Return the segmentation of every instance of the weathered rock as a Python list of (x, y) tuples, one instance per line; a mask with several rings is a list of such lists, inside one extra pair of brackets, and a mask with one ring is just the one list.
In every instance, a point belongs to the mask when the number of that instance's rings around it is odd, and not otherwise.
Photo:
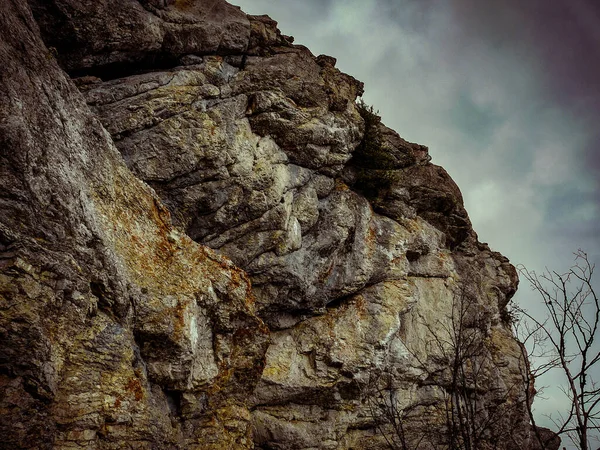
[[(359, 165), (352, 155), (365, 136), (365, 124), (355, 103), (363, 84), (335, 68), (335, 59), (293, 44), (268, 16), (249, 16), (223, 1), (121, 1), (29, 0), (47, 47), (42, 44), (28, 8), (11, 0), (1, 6), (0, 44), (6, 70), (0, 73), (0, 205), (0, 439), (9, 448), (197, 448), (366, 449), (387, 448), (386, 439), (399, 433), (381, 411), (381, 404), (401, 414), (408, 442), (427, 436), (426, 445), (443, 447), (448, 442), (447, 403), (457, 391), (452, 356), (464, 339), (476, 344), (462, 387), (476, 397), (477, 426), (486, 425), (477, 448), (526, 449), (532, 442), (526, 412), (521, 349), (502, 317), (519, 281), (509, 260), (478, 242), (463, 205), (460, 190), (443, 169), (430, 163), (427, 147), (408, 142), (378, 123), (387, 166)], [(365, 193), (364, 177), (376, 187)], [(456, 320), (464, 331), (457, 343)], [(57, 62), (74, 78), (73, 84), (59, 68)], [(272, 329), (269, 344), (263, 319)]]
[(209, 1), (169, 0), (99, 0), (92, 3), (75, 0), (29, 0), (47, 46), (57, 52), (57, 59), (67, 71), (75, 73), (94, 72), (113, 77), (128, 72), (158, 65), (173, 65), (178, 57), (189, 54), (241, 54), (247, 50), (251, 32), (251, 21), (242, 11), (222, 0)]
[[(271, 56), (249, 58), (245, 70), (238, 70), (220, 58), (206, 58), (201, 64), (84, 87), (89, 104), (95, 108), (134, 173), (154, 187), (173, 212), (177, 225), (192, 237), (228, 255), (250, 274), (262, 317), (275, 329), (267, 356), (267, 365), (253, 398), (256, 408), (253, 415), (256, 444), (287, 448), (340, 448), (378, 440), (363, 440), (373, 432), (348, 432), (356, 428), (377, 428), (365, 406), (365, 392), (374, 373), (394, 371), (398, 379), (396, 388), (410, 393), (415, 402), (439, 402), (442, 394), (432, 392), (431, 384), (448, 388), (448, 381), (428, 377), (443, 369), (430, 349), (420, 344), (432, 339), (426, 325), (445, 320), (438, 333), (448, 328), (457, 290), (473, 290), (473, 326), (490, 337), (490, 349), (497, 338), (506, 346), (513, 342), (498, 318), (516, 286), (515, 270), (500, 256), (477, 244), (458, 189), (443, 169), (430, 164), (426, 147), (408, 143), (383, 126), (386, 147), (397, 162), (392, 188), (371, 204), (385, 216), (375, 214), (368, 202), (336, 177), (344, 169), (344, 180), (352, 181), (351, 166), (345, 167), (360, 139), (361, 121), (353, 105), (360, 86), (340, 73), (332, 83), (323, 73), (323, 66), (334, 71), (332, 61), (314, 57), (300, 48)], [(503, 403), (520, 372), (503, 375), (491, 361), (486, 382), (493, 389), (492, 404)], [(505, 415), (505, 429), (522, 420), (524, 412), (522, 402)], [(332, 94), (344, 97), (344, 111), (332, 111)], [(517, 362), (521, 352), (515, 341), (511, 355)], [(492, 361), (492, 349), (486, 351), (486, 360)], [(450, 253), (461, 244), (463, 251)]]
[[(277, 327), (281, 310), (286, 317), (295, 310), (309, 311), (383, 277), (398, 242), (374, 244), (388, 240), (386, 227), (379, 218), (372, 220), (368, 203), (340, 184), (334, 194), (334, 175), (342, 169), (360, 139), (360, 122), (353, 105), (360, 85), (328, 64), (326, 75), (309, 52), (298, 50), (265, 58), (251, 57), (242, 72), (219, 57), (205, 57), (202, 64), (83, 86), (89, 103), (95, 108), (134, 173), (151, 185), (171, 209), (177, 224), (193, 238), (221, 251), (252, 274), (256, 293), (262, 308), (277, 313), (269, 322)], [(346, 96), (345, 111), (329, 111), (334, 96)], [(298, 92), (301, 86), (306, 98), (294, 100), (284, 94)], [(361, 233), (360, 246), (352, 247), (355, 233)], [(349, 258), (342, 257), (337, 250), (345, 241), (347, 249), (341, 249)], [(301, 109), (295, 101), (311, 105)], [(368, 232), (374, 236), (365, 240)]]
[(397, 133), (381, 124), (375, 124), (376, 129), (375, 134), (379, 142), (380, 149), (376, 155), (363, 155), (350, 161), (343, 174), (343, 179), (360, 192), (369, 198), (376, 212), (397, 220), (421, 216), (445, 234), (447, 246), (454, 249), (470, 237), (476, 238), (463, 203), (462, 195), (459, 188), (443, 168), (430, 163), (431, 159), (427, 147), (405, 141)]
[(533, 444), (530, 450), (540, 450), (544, 449), (551, 450), (559, 450), (561, 442), (560, 437), (550, 430), (542, 427), (538, 427), (538, 432), (544, 446), (540, 445), (539, 440), (533, 440)]
[(220, 255), (198, 245), (172, 227), (169, 214), (153, 192), (129, 172), (107, 134), (36, 35), (36, 26), (25, 4), (11, 1), (0, 4), (0, 43), (4, 69), (0, 75), (0, 203), (0, 437), (2, 448), (224, 448), (248, 448), (251, 444), (249, 412), (244, 402), (261, 375), (267, 335), (266, 328), (254, 313), (253, 297), (245, 274)]

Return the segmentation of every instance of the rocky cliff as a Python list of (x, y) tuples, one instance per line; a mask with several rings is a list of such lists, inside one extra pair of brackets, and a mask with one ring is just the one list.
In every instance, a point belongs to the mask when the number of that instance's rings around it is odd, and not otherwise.
[[(477, 241), (457, 187), (442, 167), (432, 164), (426, 147), (407, 142), (377, 121), (368, 124), (369, 111), (356, 103), (363, 84), (335, 68), (335, 58), (315, 55), (280, 32), (268, 16), (250, 16), (221, 0), (6, 0), (0, 3), (0, 366), (0, 447), (8, 449), (327, 449), (440, 448), (471, 443), (471, 448), (529, 449), (522, 349), (509, 330), (505, 309), (518, 284), (517, 274), (507, 259)], [(385, 159), (358, 157), (372, 135)]]

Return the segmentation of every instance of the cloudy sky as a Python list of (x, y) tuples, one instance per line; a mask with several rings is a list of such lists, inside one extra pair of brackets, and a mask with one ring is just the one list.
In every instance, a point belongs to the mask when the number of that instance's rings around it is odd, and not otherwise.
[[(600, 263), (600, 193), (598, 171), (600, 167), (600, 4), (594, 0), (485, 0), (236, 0), (247, 13), (268, 14), (279, 22), (281, 30), (309, 48), (317, 55), (323, 53), (337, 57), (339, 68), (366, 83), (365, 100), (379, 110), (385, 123), (409, 140), (429, 146), (434, 163), (444, 166), (462, 189), (467, 209), (481, 240), (510, 258), (514, 264), (522, 264), (539, 272), (546, 266), (561, 271), (572, 263), (572, 252), (581, 247)], [(524, 282), (515, 300), (525, 304), (533, 300)], [(560, 401), (552, 398), (538, 408), (554, 409)]]

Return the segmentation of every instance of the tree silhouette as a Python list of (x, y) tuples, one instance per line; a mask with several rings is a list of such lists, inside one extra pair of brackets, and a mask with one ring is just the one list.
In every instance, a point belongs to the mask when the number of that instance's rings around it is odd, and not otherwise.
[[(520, 272), (539, 296), (544, 313), (543, 317), (530, 311), (517, 307), (516, 311), (520, 318), (515, 323), (515, 331), (520, 340), (528, 347), (532, 364), (528, 371), (532, 376), (526, 381), (532, 390), (534, 379), (553, 370), (558, 370), (564, 375), (566, 382), (561, 388), (569, 400), (568, 411), (558, 413), (558, 417), (551, 417), (557, 429), (557, 434), (567, 436), (579, 450), (591, 450), (590, 437), (594, 431), (599, 429), (600, 419), (600, 389), (598, 369), (600, 369), (600, 346), (598, 332), (600, 325), (600, 303), (593, 284), (593, 275), (595, 267), (584, 251), (577, 250), (574, 264), (565, 274), (547, 270), (541, 276), (520, 266)], [(546, 443), (538, 432), (536, 436), (541, 447), (546, 449)], [(535, 422), (530, 403), (529, 408), (531, 420), (535, 426)]]

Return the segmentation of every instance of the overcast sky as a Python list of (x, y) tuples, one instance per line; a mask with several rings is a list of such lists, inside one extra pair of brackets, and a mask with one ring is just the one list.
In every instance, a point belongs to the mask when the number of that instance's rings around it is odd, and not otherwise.
[[(582, 247), (594, 261), (600, 262), (600, 192), (598, 172), (600, 168), (600, 2), (593, 0), (283, 0), (233, 0), (250, 14), (268, 14), (278, 21), (283, 34), (292, 35), (316, 55), (324, 53), (338, 58), (338, 68), (365, 82), (365, 100), (380, 111), (383, 121), (406, 139), (429, 146), (434, 163), (444, 166), (461, 188), (473, 225), (481, 240), (519, 264), (540, 272), (546, 267), (563, 270), (572, 263), (572, 252)], [(527, 303), (533, 299), (524, 281), (515, 301)], [(557, 407), (550, 399), (545, 408)]]

